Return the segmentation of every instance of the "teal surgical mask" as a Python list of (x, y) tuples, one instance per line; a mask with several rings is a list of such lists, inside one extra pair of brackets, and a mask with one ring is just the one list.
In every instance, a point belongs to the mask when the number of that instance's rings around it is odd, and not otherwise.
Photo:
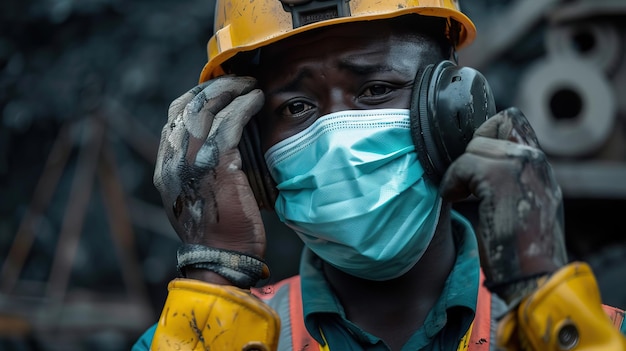
[(308, 248), (328, 263), (347, 273), (361, 278), (381, 281), (395, 278), (407, 272), (420, 259), (433, 237), (441, 206), (441, 199), (435, 185), (426, 180), (423, 168), (420, 164), (410, 134), (409, 109), (378, 109), (374, 110), (353, 110), (338, 112), (321, 117), (305, 130), (274, 145), (265, 154), (266, 162), (279, 191), (275, 209), (280, 219), (298, 234)]

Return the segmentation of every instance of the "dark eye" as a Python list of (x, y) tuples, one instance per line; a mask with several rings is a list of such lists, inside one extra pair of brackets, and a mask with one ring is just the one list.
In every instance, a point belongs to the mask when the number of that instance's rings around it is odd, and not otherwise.
[(279, 109), (279, 113), (283, 116), (295, 118), (293, 117), (299, 117), (303, 114), (312, 109), (313, 107), (312, 105), (302, 101), (296, 101), (290, 103)]
[(368, 97), (384, 95), (392, 91), (392, 89), (387, 86), (383, 85), (374, 85), (364, 90), (362, 95)]

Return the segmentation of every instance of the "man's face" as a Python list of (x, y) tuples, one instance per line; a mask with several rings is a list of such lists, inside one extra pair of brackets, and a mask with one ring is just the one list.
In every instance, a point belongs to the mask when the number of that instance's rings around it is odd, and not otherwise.
[(441, 59), (439, 48), (435, 42), (421, 35), (392, 29), (385, 21), (376, 21), (333, 26), (282, 41), (262, 50), (261, 63), (258, 76), (261, 89), (265, 92), (266, 99), (261, 126), (263, 152), (276, 143), (305, 129), (321, 116), (338, 111), (389, 108), (410, 108), (411, 88), (417, 72), (429, 64)]

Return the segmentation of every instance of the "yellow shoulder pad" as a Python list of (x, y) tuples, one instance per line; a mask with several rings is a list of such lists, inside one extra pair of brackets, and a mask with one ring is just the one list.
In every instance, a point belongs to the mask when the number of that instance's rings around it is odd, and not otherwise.
[(565, 350), (588, 351), (626, 351), (626, 338), (620, 333), (602, 307), (601, 299), (597, 283), (590, 267), (583, 262), (575, 262), (563, 267), (548, 278), (539, 279), (539, 288), (523, 300), (519, 306), (504, 317), (499, 323), (497, 339), (500, 346), (507, 350), (530, 350), (555, 351)]
[(280, 328), (280, 320), (276, 312), (256, 297), (246, 290), (232, 286), (216, 285), (196, 280), (186, 279), (174, 279), (168, 285), (169, 293), (157, 326), (150, 350), (247, 350), (271, 351), (276, 350)]

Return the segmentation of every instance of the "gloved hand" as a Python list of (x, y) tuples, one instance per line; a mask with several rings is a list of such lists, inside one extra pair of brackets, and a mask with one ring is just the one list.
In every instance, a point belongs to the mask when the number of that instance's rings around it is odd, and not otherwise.
[(451, 164), (441, 183), (442, 198), (451, 201), (461, 200), (472, 194), (478, 198), (479, 221), (477, 231), (483, 269), (486, 274), (486, 285), (512, 305), (536, 287), (536, 277), (553, 272), (567, 262), (564, 240), (563, 223), (562, 194), (544, 154), (540, 149), (535, 133), (524, 115), (517, 108), (510, 108), (497, 114), (482, 124), (476, 131), (464, 154)]
[(264, 254), (266, 244), (264, 229), (258, 206), (242, 168), (241, 157), (237, 147), (240, 140), (243, 128), (250, 118), (260, 110), (264, 102), (263, 92), (254, 88), (256, 82), (253, 78), (229, 76), (223, 76), (198, 85), (171, 103), (168, 113), (168, 120), (162, 131), (153, 182), (160, 193), (169, 219), (178, 235), (184, 243), (199, 244), (214, 248), (231, 250), (262, 258)]

